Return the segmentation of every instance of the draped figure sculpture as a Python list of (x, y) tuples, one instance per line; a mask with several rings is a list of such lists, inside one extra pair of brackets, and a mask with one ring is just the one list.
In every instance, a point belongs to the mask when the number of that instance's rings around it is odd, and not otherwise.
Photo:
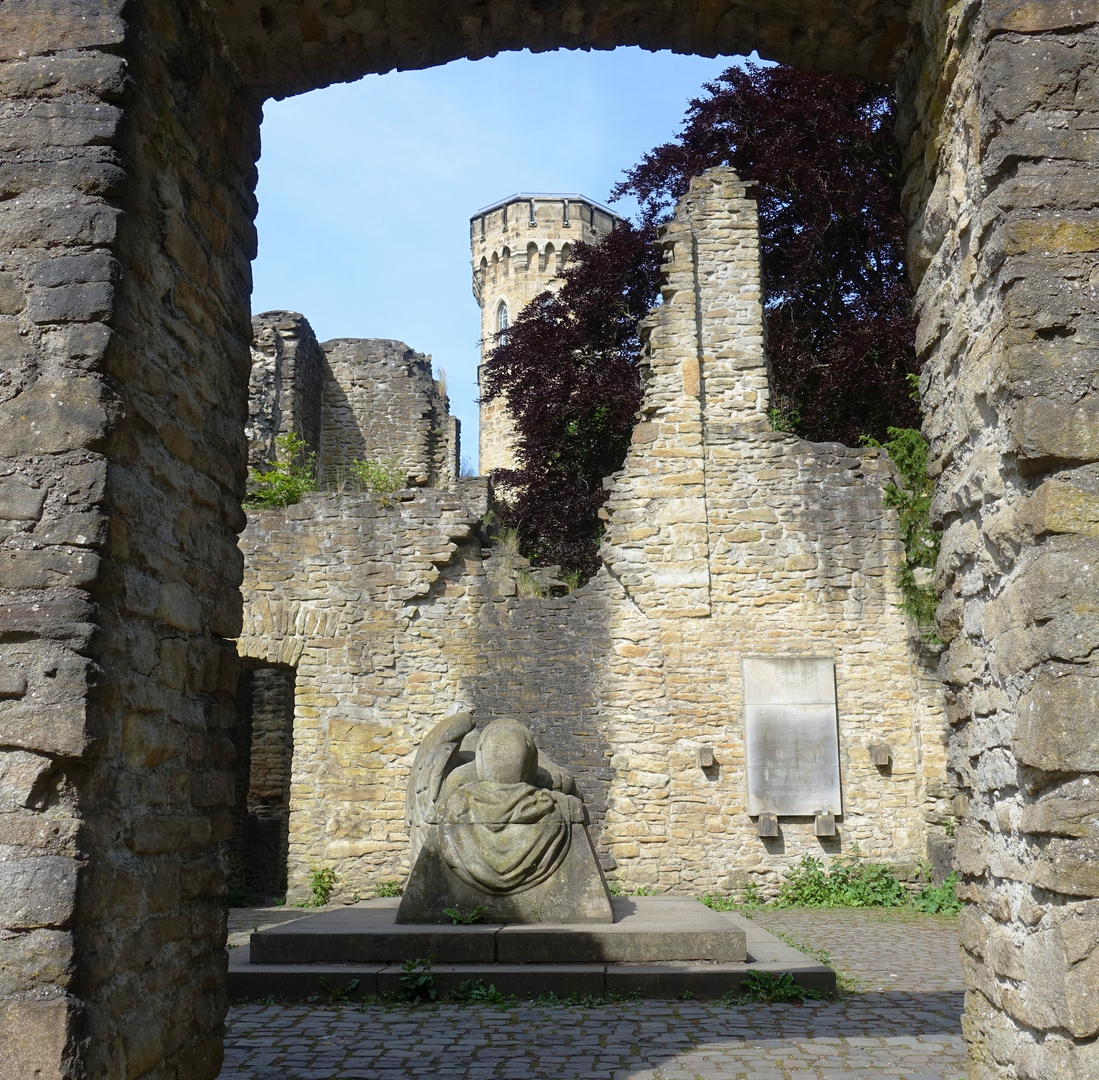
[(470, 713), (454, 713), (425, 735), (417, 754), (409, 782), (406, 804), (412, 851), (412, 870), (398, 914), (399, 922), (446, 922), (445, 908), (464, 910), (483, 909), (484, 920), (498, 922), (613, 922), (606, 885), (587, 831), (588, 815), (571, 774), (538, 750), (529, 730), (515, 719), (499, 719), (477, 732)]

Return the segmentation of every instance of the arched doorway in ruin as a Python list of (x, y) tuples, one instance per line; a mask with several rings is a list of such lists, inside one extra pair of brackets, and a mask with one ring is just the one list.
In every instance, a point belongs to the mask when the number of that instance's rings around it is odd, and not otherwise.
[(17, 935), (4, 1006), (5, 1056), (57, 1076), (217, 1075), (224, 1010), (220, 846), (230, 834), (239, 560), (249, 328), (249, 261), (254, 252), (255, 166), (262, 101), (373, 73), (516, 49), (643, 47), (763, 57), (891, 79), (899, 94), (920, 332), (938, 510), (947, 526), (940, 571), (956, 766), (971, 795), (958, 853), (970, 907), (964, 918), (974, 1076), (1086, 1074), (1099, 1022), (1072, 991), (1097, 954), (1064, 952), (1065, 922), (1082, 942), (1095, 924), (1094, 841), (1083, 826), (1099, 749), (1075, 718), (1093, 713), (1095, 495), (1089, 465), (1099, 458), (1099, 423), (1091, 389), (1093, 150), (1086, 122), (1096, 95), (1080, 74), (1091, 62), (1098, 14), (1086, 3), (928, 0), (568, 3), (555, 0), (375, 4), (354, 0), (157, 0), (140, 6), (105, 0), (79, 11), (61, 0), (25, 0), (0, 16), (3, 93), (10, 104), (0, 221), (0, 343), (12, 373), (1, 402), (7, 521), (3, 609), (12, 678), (2, 693), (8, 745), (26, 782), (6, 827), (6, 926)]

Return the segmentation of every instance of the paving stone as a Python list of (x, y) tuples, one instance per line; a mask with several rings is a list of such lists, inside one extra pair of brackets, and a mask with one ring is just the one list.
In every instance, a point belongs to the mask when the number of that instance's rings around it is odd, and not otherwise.
[(763, 911), (754, 916), (762, 927), (814, 948), (825, 948), (849, 980), (862, 988), (833, 1001), (728, 1007), (708, 1002), (619, 1003), (590, 1008), (542, 1008), (523, 1002), (510, 1009), (447, 1004), (412, 1007), (312, 1008), (305, 1006), (238, 1006), (230, 1011), (222, 1080), (297, 1080), (321, 1076), (343, 1080), (412, 1080), (423, 1076), (493, 1080), (583, 1080), (606, 1077), (615, 1080), (892, 1080), (959, 1080), (966, 1068), (960, 1025), (963, 994), (956, 925), (951, 920), (856, 911), (789, 911)]

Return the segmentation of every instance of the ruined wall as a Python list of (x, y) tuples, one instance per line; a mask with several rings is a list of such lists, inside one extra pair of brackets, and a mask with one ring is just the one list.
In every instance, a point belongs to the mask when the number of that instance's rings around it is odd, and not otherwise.
[(432, 374), (431, 357), (415, 352), (402, 342), (380, 339), (337, 339), (323, 343), (326, 365), (323, 394), (323, 414), (318, 448), (319, 479), (324, 487), (340, 487), (353, 461), (399, 461), (413, 484), (448, 488), (459, 475), (460, 450), (458, 420), (450, 415), (448, 404)]
[[(430, 491), (391, 505), (359, 496), (312, 495), (300, 505), (255, 516), (244, 535), (246, 615), (240, 649), (248, 656), (296, 664), (298, 681), (291, 811), (291, 896), (301, 895), (309, 868), (335, 865), (345, 895), (369, 895), (373, 881), (407, 872), (403, 788), (419, 738), (457, 700), (474, 705), (480, 723), (509, 714), (530, 722), (542, 747), (575, 771), (590, 803), (603, 862), (627, 882), (694, 892), (743, 884), (751, 874), (768, 887), (801, 855), (852, 851), (909, 863), (924, 855), (928, 815), (942, 817), (944, 808), (926, 789), (945, 774), (944, 721), (938, 690), (915, 658), (894, 577), (903, 553), (894, 513), (881, 505), (889, 464), (876, 450), (857, 452), (836, 444), (811, 444), (769, 430), (755, 207), (732, 172), (718, 169), (696, 182), (664, 236), (668, 273), (665, 302), (650, 319), (645, 403), (628, 460), (608, 496), (604, 570), (585, 588), (562, 598), (519, 597), (504, 550), (487, 546), (475, 510), (459, 496)], [(783, 819), (781, 838), (760, 840), (747, 813), (740, 658), (757, 655), (828, 656), (836, 666), (844, 811), (838, 839), (816, 839), (811, 818)], [(869, 745), (885, 742), (894, 750), (890, 770), (871, 764)], [(698, 767), (699, 745), (714, 747), (716, 767)]]
[(308, 322), (298, 313), (272, 311), (252, 318), (252, 367), (249, 388), (249, 416), (245, 431), (250, 465), (263, 470), (276, 460), (276, 436), (293, 432), (314, 450), (320, 445), (326, 364), (325, 356)]
[[(923, 278), (920, 335), (943, 521), (954, 530), (942, 569), (956, 748), (953, 770), (971, 792), (959, 859), (967, 878), (968, 1032), (977, 1076), (1084, 1077), (1096, 1073), (1093, 1005), (1095, 918), (1090, 799), (1097, 765), (1088, 717), (1091, 629), (1089, 467), (1095, 454), (1090, 350), (1094, 142), (1092, 135), (1095, 11), (1091, 0), (930, 0), (920, 6), (900, 0), (732, 0), (720, 10), (697, 2), (545, 5), (454, 2), (427, 14), (413, 2), (377, 7), (282, 0), (185, 5), (162, 0), (75, 6), (67, 0), (6, 0), (0, 15), (0, 340), (6, 367), (1, 399), (6, 520), (2, 633), (12, 675), (3, 684), (5, 812), (0, 1059), (48, 1074), (215, 1076), (223, 1005), (220, 838), (226, 830), (235, 664), (222, 642), (234, 631), (236, 501), (243, 487), (248, 275), (260, 101), (395, 67), (409, 68), (513, 48), (609, 48), (621, 43), (725, 55), (757, 49), (772, 59), (892, 78), (899, 47), (915, 28), (913, 60), (895, 81), (903, 109), (915, 275)], [(998, 620), (1019, 599), (1019, 635)]]
[(1095, 148), (1099, 8), (1091, 2), (968, 2), (926, 8), (921, 59), (902, 79), (902, 140), (909, 146), (906, 209), (913, 222), (910, 263), (920, 283), (918, 348), (925, 365), (921, 381), (936, 489), (933, 511), (946, 530), (938, 570), (940, 634), (950, 644), (940, 669), (948, 688), (951, 780), (962, 788), (956, 860), (968, 906), (960, 920), (969, 993), (965, 1021), (973, 1077), (1038, 1080), (1099, 1076), (1099, 836), (1099, 770), (1096, 569), (1099, 564), (1099, 408), (1095, 379), (1099, 325), (1096, 312), (1099, 187)]

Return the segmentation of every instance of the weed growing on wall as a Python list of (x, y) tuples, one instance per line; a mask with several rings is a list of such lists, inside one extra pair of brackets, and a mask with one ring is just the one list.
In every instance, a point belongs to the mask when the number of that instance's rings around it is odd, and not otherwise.
[(408, 1001), (435, 1001), (437, 997), (434, 972), (432, 968), (434, 957), (411, 959), (404, 962), (399, 980)]
[(312, 898), (295, 906), (301, 907), (321, 907), (327, 904), (338, 880), (335, 870), (330, 867), (312, 869), (308, 875), (308, 882)]
[(316, 490), (316, 454), (310, 451), (305, 441), (291, 431), (275, 438), (276, 461), (266, 470), (250, 468), (248, 482), (248, 495), (244, 505), (246, 509), (283, 507), (299, 502), (305, 493)]
[(937, 597), (931, 578), (939, 552), (942, 534), (931, 526), (930, 511), (933, 483), (927, 474), (927, 441), (918, 429), (888, 427), (888, 441), (882, 442), (869, 438), (863, 440), (863, 444), (887, 450), (901, 484), (889, 483), (885, 488), (885, 506), (898, 509), (901, 532), (905, 547), (905, 561), (898, 573), (898, 582), (904, 597), (903, 606), (906, 613), (916, 621), (926, 640), (938, 642), (933, 629)]
[(349, 470), (352, 481), (364, 492), (384, 496), (405, 487), (408, 481), (407, 472), (401, 462), (395, 457), (378, 461), (369, 461), (357, 460), (352, 462)]
[(820, 1000), (826, 997), (818, 991), (801, 986), (795, 982), (793, 975), (787, 972), (780, 975), (770, 972), (749, 972), (745, 977), (738, 991), (725, 997), (722, 1002), (727, 1005), (734, 1005), (756, 1003), (800, 1003), (808, 999)]
[(375, 896), (381, 898), (390, 898), (402, 896), (402, 890), (398, 879), (380, 881), (375, 884)]

